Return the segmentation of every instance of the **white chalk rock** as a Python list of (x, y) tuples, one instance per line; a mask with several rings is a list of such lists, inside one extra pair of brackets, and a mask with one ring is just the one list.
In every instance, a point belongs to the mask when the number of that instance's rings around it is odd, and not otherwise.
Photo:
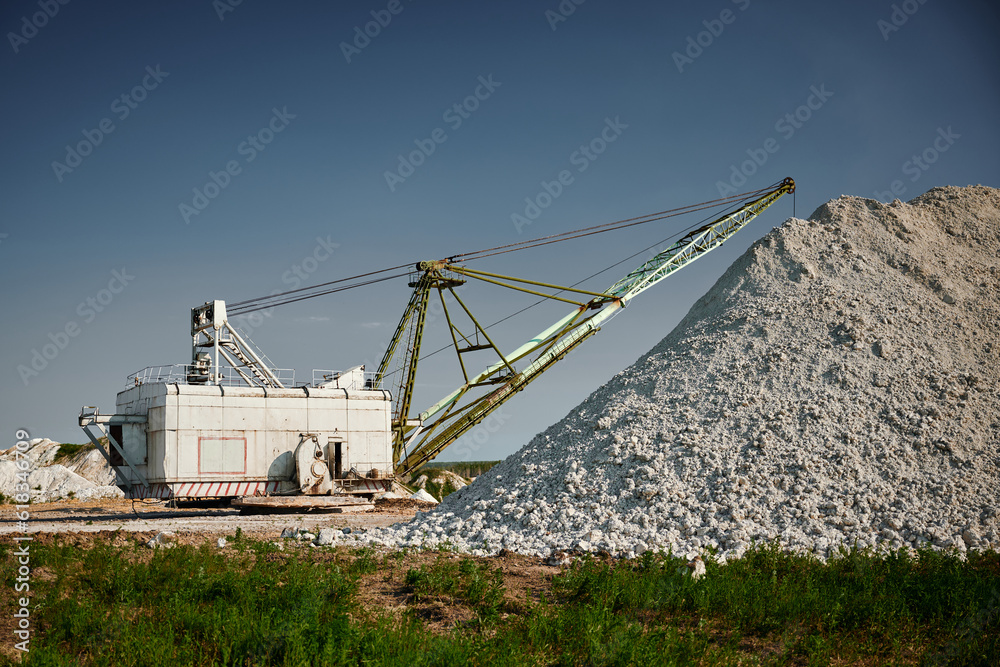
[(419, 500), (426, 502), (431, 502), (436, 504), (439, 502), (433, 496), (424, 489), (419, 489), (409, 497), (412, 499)]
[(161, 531), (147, 542), (146, 546), (151, 549), (162, 548), (170, 548), (174, 546), (176, 542), (176, 535), (170, 531)]
[(314, 543), (318, 546), (328, 546), (334, 543), (339, 539), (343, 537), (344, 533), (340, 530), (333, 528), (324, 528), (319, 531)]

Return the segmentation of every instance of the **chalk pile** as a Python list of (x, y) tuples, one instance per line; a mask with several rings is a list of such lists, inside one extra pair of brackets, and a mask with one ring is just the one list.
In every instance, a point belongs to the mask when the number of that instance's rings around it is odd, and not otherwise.
[(936, 188), (908, 203), (887, 204), (846, 195), (821, 206), (808, 220), (790, 219), (754, 244), (657, 346), (509, 458), (414, 521), (350, 538), (390, 546), (451, 546), (483, 555), (508, 550), (544, 557), (567, 549), (633, 556), (654, 548), (686, 553), (710, 547), (736, 556), (754, 542), (776, 540), (783, 546), (826, 555), (839, 546), (1000, 548), (997, 500), (1000, 493), (1000, 190), (974, 186)]

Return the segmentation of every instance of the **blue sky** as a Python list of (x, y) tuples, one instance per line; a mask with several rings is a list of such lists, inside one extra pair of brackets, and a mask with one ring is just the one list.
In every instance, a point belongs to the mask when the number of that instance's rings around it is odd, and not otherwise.
[[(1000, 184), (1000, 53), (998, 12), (987, 2), (820, 3), (555, 1), (494, 3), (385, 1), (268, 3), (257, 0), (151, 3), (10, 1), (1, 8), (3, 99), (0, 252), (4, 321), (0, 363), (0, 428), (11, 443), (17, 428), (68, 443), (82, 441), (75, 419), (84, 404), (111, 410), (127, 375), (145, 366), (189, 361), (189, 308), (211, 299), (235, 301), (423, 259), (432, 259), (702, 201), (794, 177), (799, 217), (840, 194), (908, 200), (937, 185)], [(631, 308), (505, 407), (492, 432), (453, 446), (442, 458), (490, 459), (508, 455), (659, 341), (747, 246), (793, 213), (787, 197), (721, 249), (637, 299)], [(275, 363), (308, 382), (312, 369), (376, 365), (410, 294), (405, 279), (278, 308), (246, 328)], [(566, 285), (669, 235), (665, 225), (494, 258), (475, 267)], [(425, 362), (416, 403), (431, 404), (460, 381), (454, 363), (443, 354)], [(504, 324), (497, 338), (514, 345), (566, 310), (556, 304)], [(491, 322), (525, 304), (514, 297), (468, 288), (468, 300)], [(512, 221), (564, 169), (573, 180), (529, 226)], [(580, 155), (604, 130), (613, 139), (599, 155)], [(588, 286), (602, 290), (620, 276), (610, 271)], [(399, 162), (424, 146), (412, 173)], [(428, 346), (446, 334), (430, 331)]]

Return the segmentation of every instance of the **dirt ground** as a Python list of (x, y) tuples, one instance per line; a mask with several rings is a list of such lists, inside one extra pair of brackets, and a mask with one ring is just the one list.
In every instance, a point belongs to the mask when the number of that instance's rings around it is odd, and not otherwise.
[[(165, 502), (155, 502), (108, 499), (87, 502), (65, 501), (29, 505), (28, 533), (96, 533), (102, 531), (152, 532), (169, 531), (181, 536), (188, 535), (200, 542), (207, 538), (232, 535), (237, 528), (258, 539), (278, 538), (285, 527), (294, 527), (317, 530), (327, 527), (354, 529), (380, 527), (410, 520), (418, 510), (426, 510), (433, 505), (418, 501), (399, 499), (376, 502), (375, 509), (340, 513), (290, 513), (243, 515), (238, 509), (227, 507), (168, 507)], [(17, 509), (12, 505), (1, 505), (0, 510), (0, 535), (19, 534), (23, 532), (15, 514)]]

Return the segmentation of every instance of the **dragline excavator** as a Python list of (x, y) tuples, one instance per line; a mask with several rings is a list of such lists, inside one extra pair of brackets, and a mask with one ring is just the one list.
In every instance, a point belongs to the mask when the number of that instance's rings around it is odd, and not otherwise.
[[(228, 317), (412, 274), (411, 264), (238, 303), (211, 301), (191, 310), (192, 363), (147, 368), (129, 376), (112, 414), (102, 414), (94, 407), (83, 408), (78, 422), (117, 473), (117, 484), (132, 498), (306, 498), (317, 507), (389, 490), (394, 479), (405, 480), (597, 331), (639, 294), (718, 247), (785, 194), (794, 193), (794, 181), (788, 178), (770, 188), (617, 222), (416, 264), (412, 294), (377, 370), (314, 371), (311, 383), (295, 384), (293, 371), (278, 369), (230, 321)], [(601, 293), (482, 271), (467, 266), (475, 260), (720, 207), (735, 209), (689, 231)], [(478, 281), (573, 305), (572, 310), (514, 350), (502, 352), (456, 289), (469, 281)], [(419, 413), (413, 410), (415, 380), (431, 300), (439, 300), (463, 380), (459, 386)], [(496, 360), (480, 372), (470, 372), (471, 352), (494, 354)]]

